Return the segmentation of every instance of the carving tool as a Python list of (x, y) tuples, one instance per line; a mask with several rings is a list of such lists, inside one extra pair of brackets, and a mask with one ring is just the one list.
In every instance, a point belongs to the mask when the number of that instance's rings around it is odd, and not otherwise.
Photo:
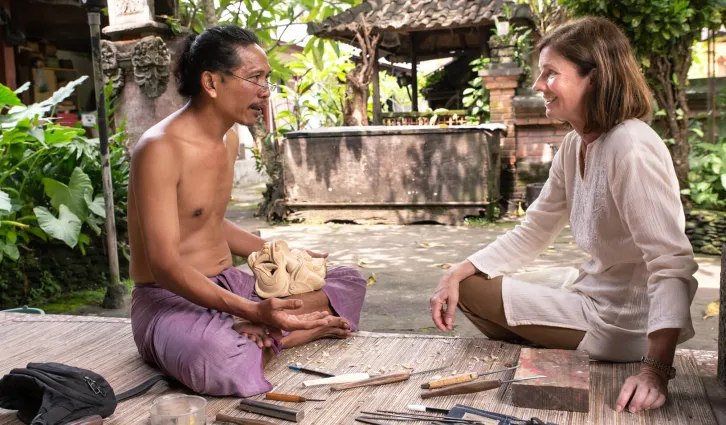
[(421, 374), (430, 373), (442, 370), (447, 368), (451, 365), (447, 365), (438, 368), (410, 373), (399, 373), (387, 375), (383, 375), (351, 383), (348, 383), (340, 385), (335, 385), (330, 387), (330, 391), (338, 391), (362, 387), (383, 385), (405, 381), (414, 375)]
[(239, 425), (276, 425), (272, 423), (267, 421), (266, 421), (235, 417), (227, 415), (221, 414), (217, 414), (215, 418), (216, 421), (225, 422), (231, 423)]
[(266, 394), (265, 398), (269, 400), (285, 401), (294, 402), (302, 402), (311, 401), (322, 402), (327, 400), (321, 399), (315, 399), (303, 397), (298, 395), (289, 394), (273, 393), (271, 392)]
[(519, 367), (519, 365), (509, 367), (502, 369), (481, 373), (474, 372), (470, 373), (457, 375), (440, 379), (427, 382), (421, 385), (421, 389), (434, 389), (469, 382), (477, 379), (483, 376), (507, 371), (515, 369)]
[(490, 380), (465, 383), (421, 393), (421, 397), (424, 399), (435, 397), (462, 394), (466, 394), (479, 392), (497, 388), (506, 383), (516, 382), (534, 379), (547, 378), (543, 375), (537, 375), (539, 376), (527, 377), (503, 381), (499, 380)]
[(370, 378), (369, 374), (365, 373), (351, 373), (349, 374), (339, 375), (331, 377), (305, 381), (303, 382), (303, 386), (307, 387), (323, 385), (331, 385), (348, 383), (360, 381)]
[(291, 366), (288, 366), (289, 369), (322, 377), (332, 377), (336, 375), (325, 372), (307, 368), (290, 365)]
[(381, 419), (386, 419), (395, 421), (400, 420), (425, 421), (430, 421), (450, 423), (469, 424), (480, 424), (480, 421), (468, 419), (446, 417), (424, 414), (416, 414), (400, 413), (389, 411), (384, 411), (378, 410), (377, 412), (363, 411), (360, 414), (370, 415), (374, 418)]
[(371, 418), (365, 417), (358, 417), (354, 419), (356, 420), (355, 421), (370, 425), (389, 425), (389, 424), (375, 420)]
[(424, 405), (420, 405), (410, 404), (412, 405), (407, 405), (407, 409), (415, 411), (424, 412), (439, 413), (444, 414), (448, 414), (450, 409), (439, 408), (426, 406)]
[(246, 399), (242, 399), (240, 402), (239, 408), (245, 411), (250, 412), (294, 422), (298, 422), (304, 418), (304, 411), (292, 409), (274, 404), (257, 401)]

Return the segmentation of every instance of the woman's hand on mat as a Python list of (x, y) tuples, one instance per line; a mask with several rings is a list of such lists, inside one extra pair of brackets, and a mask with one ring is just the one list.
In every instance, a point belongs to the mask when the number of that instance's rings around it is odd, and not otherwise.
[(269, 330), (266, 326), (249, 322), (237, 322), (233, 327), (238, 333), (256, 343), (260, 349), (267, 347), (267, 348), (272, 347), (273, 341), (269, 334)]
[(668, 379), (659, 372), (646, 367), (642, 367), (640, 373), (627, 379), (622, 388), (619, 396), (616, 402), (615, 411), (622, 412), (628, 405), (628, 409), (631, 413), (635, 413), (644, 410), (656, 409), (662, 406), (666, 400)]
[(306, 249), (305, 251), (313, 258), (327, 258), (329, 254), (327, 253), (317, 253)]
[(328, 325), (330, 313), (325, 311), (314, 312), (295, 316), (294, 311), (302, 308), (303, 304), (302, 300), (296, 299), (289, 299), (285, 300), (276, 298), (270, 298), (256, 304), (256, 317), (252, 321), (262, 323), (269, 326), (283, 330), (288, 331), (312, 329)]
[(459, 295), (459, 285), (462, 280), (476, 273), (476, 269), (471, 262), (465, 261), (451, 267), (440, 280), (433, 295), (430, 300), (432, 318), (437, 328), (444, 332), (453, 330), (454, 322), (454, 315), (458, 303)]

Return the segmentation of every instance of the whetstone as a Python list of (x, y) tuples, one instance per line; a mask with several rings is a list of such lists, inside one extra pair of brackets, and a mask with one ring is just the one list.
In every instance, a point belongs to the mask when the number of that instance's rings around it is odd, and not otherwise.
[(545, 374), (546, 378), (511, 383), (512, 401), (513, 406), (539, 409), (584, 412), (589, 412), (589, 394), (590, 390), (589, 369), (589, 355), (582, 351), (551, 349), (544, 349), (522, 348), (519, 360), (520, 367), (516, 370), (515, 379)]

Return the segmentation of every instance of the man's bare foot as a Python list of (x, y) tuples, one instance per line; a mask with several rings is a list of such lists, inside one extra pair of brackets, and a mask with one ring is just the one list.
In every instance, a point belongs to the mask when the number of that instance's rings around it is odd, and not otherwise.
[(329, 338), (345, 339), (351, 335), (350, 324), (347, 319), (340, 317), (330, 317), (328, 325), (308, 330), (302, 330), (294, 331), (279, 340), (283, 348), (290, 348), (305, 344), (318, 339)]

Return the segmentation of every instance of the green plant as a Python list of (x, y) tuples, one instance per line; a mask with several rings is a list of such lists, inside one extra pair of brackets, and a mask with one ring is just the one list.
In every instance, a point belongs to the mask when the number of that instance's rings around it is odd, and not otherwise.
[[(202, 7), (203, 0), (179, 0), (180, 17), (177, 30), (183, 28), (199, 34), (210, 24), (233, 24), (254, 31), (267, 51), (273, 72), (272, 80), (288, 81), (291, 74), (289, 68), (279, 59), (279, 53), (284, 53), (292, 46), (301, 43), (307, 35), (303, 30), (297, 38), (293, 39), (290, 29), (312, 22), (320, 22), (348, 8), (359, 4), (362, 0), (287, 0), (274, 2), (270, 0), (216, 0), (211, 8)], [(317, 59), (321, 67), (325, 66), (322, 60), (322, 51), (326, 45), (338, 50), (337, 42), (312, 38), (311, 42), (315, 44), (319, 53)], [(215, 16), (207, 16), (212, 11), (216, 12)], [(178, 23), (172, 23), (172, 29), (176, 28)]]
[[(21, 250), (31, 250), (31, 245), (48, 242), (54, 239), (61, 240), (70, 247), (78, 246), (83, 254), (91, 239), (90, 235), (81, 231), (84, 224), (96, 235), (100, 234), (105, 212), (102, 196), (92, 196), (101, 192), (100, 161), (97, 139), (87, 139), (84, 129), (64, 127), (55, 123), (52, 117), (56, 105), (69, 96), (87, 77), (82, 77), (59, 90), (48, 100), (29, 106), (23, 105), (17, 96), (27, 85), (15, 92), (0, 84), (0, 110), (7, 110), (6, 114), (1, 116), (0, 154), (0, 262), (5, 258), (18, 261)], [(115, 185), (125, 202), (125, 186), (128, 180), (128, 167), (124, 168), (123, 151), (116, 145), (113, 150), (112, 160), (118, 180)]]
[(486, 68), (489, 65), (490, 59), (482, 56), (470, 62), (475, 78), (469, 81), (469, 87), (464, 90), (463, 105), (468, 109), (467, 121), (473, 124), (477, 124), (488, 121), (490, 115), (489, 96), (489, 92), (485, 87), (482, 80), (478, 75), (479, 71)]
[(722, 138), (718, 143), (699, 143), (692, 145), (689, 160), (689, 188), (681, 190), (683, 194), (688, 196), (695, 206), (701, 208), (722, 210), (726, 208), (726, 138)]
[(432, 87), (440, 81), (446, 76), (446, 69), (442, 67), (431, 73), (425, 76), (423, 85), (421, 86), (421, 90), (427, 89)]
[(690, 131), (689, 119), (689, 110), (686, 93), (687, 77), (692, 61), (691, 49), (695, 40), (699, 38), (703, 28), (719, 28), (722, 24), (722, 13), (726, 7), (726, 0), (623, 0), (615, 2), (584, 0), (562, 0), (562, 4), (575, 16), (599, 16), (607, 18), (619, 26), (629, 39), (659, 106), (665, 112), (666, 137), (674, 142), (669, 146), (678, 178), (682, 189), (688, 189), (689, 169), (690, 160), (688, 139)]
[[(281, 96), (286, 102), (286, 109), (279, 112), (277, 118), (280, 124), (277, 128), (278, 136), (283, 136), (286, 132), (309, 128), (314, 121), (324, 126), (338, 126), (342, 124), (343, 118), (345, 87), (344, 81), (346, 73), (353, 68), (349, 55), (344, 55), (327, 45), (308, 44), (303, 53), (292, 55), (298, 60), (289, 64), (289, 68), (293, 75), (288, 84), (281, 86), (282, 92)], [(323, 46), (322, 59), (318, 60), (319, 52), (319, 46)]]
[[(534, 49), (532, 41), (532, 29), (514, 24), (510, 24), (505, 34), (499, 34), (496, 28), (492, 28), (491, 42), (501, 48), (512, 49), (512, 56), (518, 66), (523, 69), (524, 79), (525, 83), (530, 82), (532, 75), (530, 60)], [(501, 6), (505, 19), (509, 22), (512, 18), (512, 8), (506, 3)]]

